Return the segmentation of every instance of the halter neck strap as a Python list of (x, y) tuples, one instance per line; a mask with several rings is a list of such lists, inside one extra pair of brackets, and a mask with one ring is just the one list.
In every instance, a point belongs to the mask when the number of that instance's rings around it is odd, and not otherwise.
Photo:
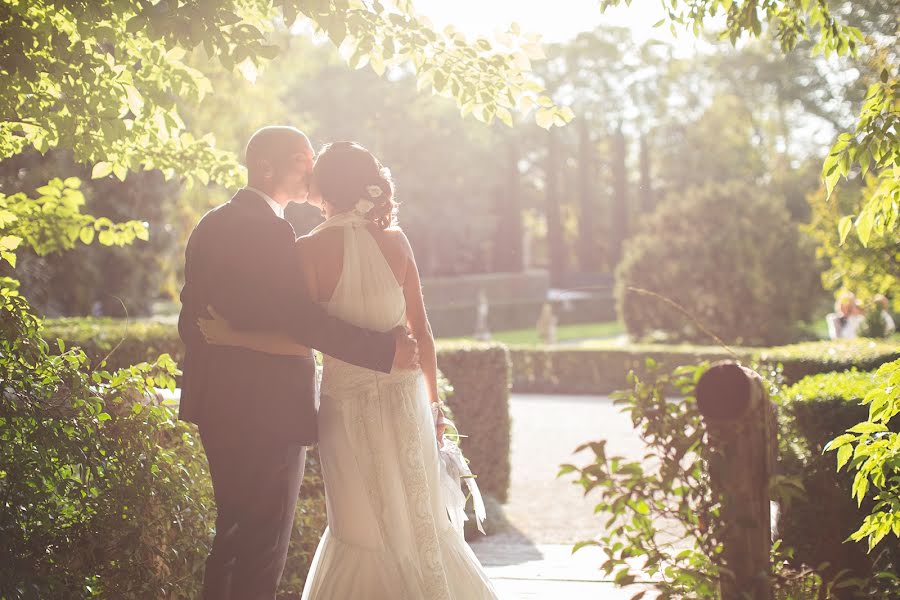
[(314, 234), (326, 229), (337, 227), (351, 226), (356, 227), (367, 225), (372, 222), (354, 210), (340, 213), (329, 218), (314, 228), (310, 233), (310, 235)]

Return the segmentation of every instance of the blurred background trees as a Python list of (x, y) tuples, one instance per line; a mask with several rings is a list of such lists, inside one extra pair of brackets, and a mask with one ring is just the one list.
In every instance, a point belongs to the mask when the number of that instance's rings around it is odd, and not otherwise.
[[(186, 68), (203, 75), (215, 93), (175, 100), (180, 116), (191, 131), (209, 135), (217, 147), (240, 156), (244, 142), (257, 127), (270, 122), (289, 122), (308, 132), (316, 146), (338, 139), (354, 139), (373, 150), (392, 170), (397, 181), (402, 223), (409, 234), (425, 277), (548, 269), (553, 287), (601, 286), (609, 294), (609, 276), (620, 263), (627, 242), (664, 198), (692, 197), (693, 188), (739, 181), (763, 191), (785, 207), (793, 226), (806, 225), (796, 243), (811, 235), (820, 247), (821, 262), (809, 268), (825, 272), (826, 289), (860, 285), (845, 267), (837, 271), (833, 219), (826, 222), (819, 173), (825, 148), (839, 131), (853, 125), (869, 84), (879, 78), (879, 63), (872, 53), (828, 58), (810, 53), (812, 42), (802, 41), (787, 54), (771, 35), (733, 45), (707, 36), (692, 53), (654, 39), (639, 44), (627, 29), (609, 25), (532, 53), (536, 77), (552, 100), (571, 107), (577, 118), (570, 127), (545, 130), (533, 123), (485, 126), (474, 119), (460, 119), (457, 103), (416, 92), (434, 82), (408, 66), (389, 66), (382, 78), (372, 69), (348, 69), (338, 50), (306, 25), (292, 31), (276, 28), (266, 38), (283, 52), (265, 67), (246, 61), (237, 69), (227, 68), (200, 46), (181, 58)], [(228, 198), (234, 186), (170, 183), (151, 173), (99, 179), (85, 186), (88, 210), (117, 219), (136, 219), (151, 224), (151, 242), (95, 257), (87, 247), (77, 255), (22, 259), (20, 278), (29, 297), (46, 314), (149, 314), (156, 302), (172, 299), (179, 288), (182, 249), (190, 228), (205, 211)], [(27, 191), (63, 161), (77, 171), (73, 158), (59, 154), (30, 152), (4, 162), (0, 173), (5, 190)], [(874, 2), (839, 6), (848, 21), (885, 45), (884, 31), (891, 31), (883, 6)], [(287, 211), (298, 232), (308, 230), (320, 218), (311, 208), (296, 206)], [(828, 302), (823, 293), (810, 293), (805, 315), (823, 311)], [(877, 290), (897, 296), (883, 281)]]

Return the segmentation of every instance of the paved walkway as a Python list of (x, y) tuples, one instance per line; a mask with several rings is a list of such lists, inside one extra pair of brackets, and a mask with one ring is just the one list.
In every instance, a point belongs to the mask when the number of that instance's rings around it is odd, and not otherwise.
[(504, 509), (507, 525), (501, 533), (474, 542), (472, 546), (491, 576), (502, 600), (560, 599), (571, 600), (626, 600), (645, 588), (637, 585), (624, 590), (615, 587), (599, 569), (606, 557), (598, 548), (585, 548), (572, 555), (571, 548), (575, 542), (596, 537), (601, 532), (604, 518), (593, 514), (594, 505), (590, 495), (586, 499), (580, 487), (573, 485), (571, 476), (556, 478), (560, 463), (584, 464), (591, 453), (571, 454), (582, 442), (607, 439), (608, 452), (638, 459), (643, 455), (642, 445), (626, 415), (621, 414), (608, 398), (600, 396), (513, 395), (511, 402), (512, 430), (512, 479), (509, 500)]

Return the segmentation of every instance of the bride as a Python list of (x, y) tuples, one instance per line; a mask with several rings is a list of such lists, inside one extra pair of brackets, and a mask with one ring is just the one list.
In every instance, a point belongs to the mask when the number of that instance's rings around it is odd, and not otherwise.
[[(385, 332), (406, 324), (420, 345), (421, 370), (394, 371), (387, 376), (325, 356), (318, 418), (320, 459), (325, 483), (328, 524), (317, 549), (303, 592), (303, 600), (367, 599), (372, 600), (478, 600), (498, 597), (480, 564), (447, 515), (452, 502), (442, 490), (438, 442), (446, 424), (439, 403), (434, 340), (424, 306), (418, 270), (407, 237), (397, 225), (393, 183), (390, 174), (370, 152), (352, 141), (327, 144), (315, 161), (308, 202), (320, 208), (327, 219), (297, 243), (298, 264), (310, 295), (323, 305), (329, 314), (361, 327)], [(218, 318), (202, 324), (209, 343), (240, 346), (275, 354), (306, 352), (285, 335), (235, 331)]]

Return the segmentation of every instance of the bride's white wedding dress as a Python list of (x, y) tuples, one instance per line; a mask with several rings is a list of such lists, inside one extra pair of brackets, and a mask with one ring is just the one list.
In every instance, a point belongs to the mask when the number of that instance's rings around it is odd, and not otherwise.
[[(421, 370), (408, 370), (382, 374), (325, 357), (319, 414), (319, 451), (326, 492), (328, 525), (319, 543), (303, 593), (302, 600), (477, 600), (498, 598), (477, 558), (450, 522), (440, 483), (440, 467), (434, 423)], [(406, 323), (406, 306), (402, 289), (362, 217), (352, 211), (332, 217), (313, 231), (336, 227), (344, 229), (343, 271), (332, 297), (325, 305), (329, 313), (350, 323), (374, 330), (387, 331)]]

